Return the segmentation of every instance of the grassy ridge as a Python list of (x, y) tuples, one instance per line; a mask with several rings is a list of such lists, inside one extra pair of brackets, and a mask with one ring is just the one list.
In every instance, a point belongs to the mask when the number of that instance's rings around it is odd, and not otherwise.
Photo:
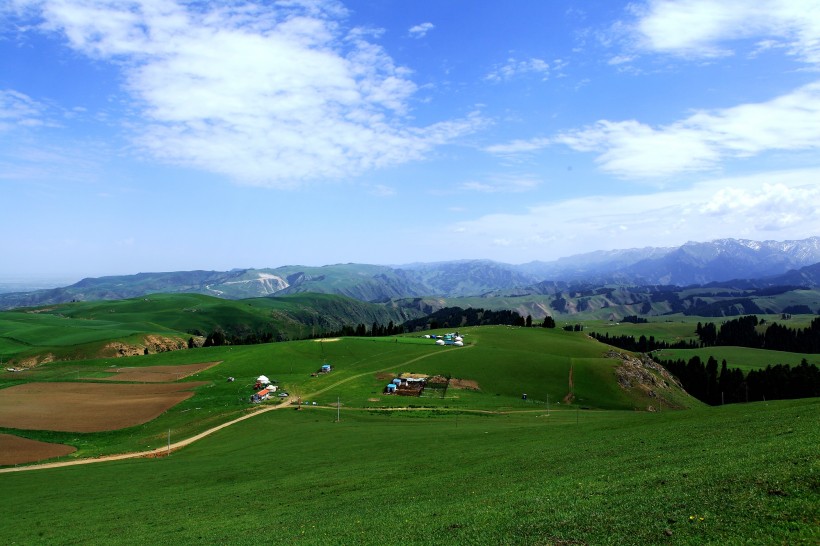
[(0, 356), (6, 362), (49, 353), (57, 360), (74, 360), (99, 356), (104, 346), (114, 340), (140, 344), (145, 335), (161, 335), (187, 340), (195, 330), (205, 335), (218, 327), (227, 333), (242, 336), (253, 333), (273, 333), (276, 339), (303, 338), (326, 331), (339, 330), (345, 324), (402, 322), (402, 316), (396, 310), (335, 295), (307, 294), (278, 298), (258, 298), (236, 301), (195, 294), (157, 294), (146, 297), (126, 300), (59, 304), (34, 312), (18, 311), (0, 312)]
[(432, 412), (376, 414), (346, 409), (339, 424), (332, 409), (276, 410), (227, 429), (170, 457), (0, 475), (5, 499), (0, 538), (5, 543), (255, 543), (262, 532), (288, 543), (323, 544), (709, 544), (813, 544), (818, 537), (818, 400), (801, 400), (662, 413), (552, 411), (495, 416), (450, 415)]

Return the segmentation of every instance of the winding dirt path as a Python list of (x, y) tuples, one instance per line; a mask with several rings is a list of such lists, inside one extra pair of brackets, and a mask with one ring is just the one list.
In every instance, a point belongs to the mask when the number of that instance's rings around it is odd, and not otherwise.
[[(180, 449), (204, 438), (218, 431), (245, 420), (270, 411), (291, 407), (296, 401), (296, 397), (290, 397), (284, 403), (273, 406), (267, 406), (207, 430), (189, 438), (173, 443), (169, 446), (158, 448), (152, 450), (111, 455), (67, 461), (37, 464), (19, 467), (0, 468), (0, 473), (4, 473), (63, 467), (136, 458), (144, 458), (161, 457)], [(301, 396), (305, 397), (319, 395), (338, 386), (363, 376), (392, 370), (399, 366), (404, 366), (445, 352), (437, 351), (377, 370), (371, 370), (345, 378), (319, 390)], [(470, 348), (470, 346), (459, 349)]]

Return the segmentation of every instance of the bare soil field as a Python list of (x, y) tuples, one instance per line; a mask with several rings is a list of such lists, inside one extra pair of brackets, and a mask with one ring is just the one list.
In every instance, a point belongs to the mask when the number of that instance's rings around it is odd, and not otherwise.
[(0, 465), (12, 465), (38, 461), (51, 458), (67, 455), (77, 450), (74, 447), (62, 444), (57, 444), (28, 439), (8, 434), (0, 434)]
[(108, 385), (100, 383), (29, 383), (0, 390), (0, 427), (34, 430), (46, 430), (76, 432), (95, 432), (121, 429), (150, 421), (178, 403), (194, 395), (193, 389), (207, 382), (188, 382), (173, 384), (116, 384)]
[(476, 381), (468, 379), (454, 378), (448, 379), (442, 376), (433, 376), (428, 379), (428, 384), (439, 385), (447, 384), (449, 388), (455, 389), (476, 390), (480, 390), (480, 386)]
[(450, 381), (449, 387), (455, 389), (480, 390), (479, 384), (475, 380), (453, 378)]
[(99, 378), (92, 379), (115, 381), (132, 382), (162, 383), (176, 381), (212, 367), (220, 363), (222, 361), (183, 365), (171, 366), (131, 367), (112, 368), (104, 371), (112, 374), (111, 377)]

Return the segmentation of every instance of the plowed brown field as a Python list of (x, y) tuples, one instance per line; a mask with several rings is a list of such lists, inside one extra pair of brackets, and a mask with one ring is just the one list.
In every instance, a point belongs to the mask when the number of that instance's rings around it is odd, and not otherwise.
[(178, 403), (192, 396), (194, 388), (207, 382), (188, 382), (168, 384), (119, 384), (85, 383), (29, 383), (0, 390), (0, 427), (34, 430), (47, 430), (77, 432), (95, 432), (121, 429), (150, 421)]
[(43, 442), (19, 437), (7, 434), (0, 434), (0, 465), (11, 465), (38, 461), (51, 458), (67, 455), (75, 451), (76, 448), (66, 445)]
[(92, 378), (98, 380), (103, 380), (133, 382), (147, 382), (156, 383), (176, 381), (217, 365), (221, 362), (207, 362), (194, 364), (171, 366), (129, 367), (113, 368), (105, 371), (112, 374), (110, 377), (100, 378)]

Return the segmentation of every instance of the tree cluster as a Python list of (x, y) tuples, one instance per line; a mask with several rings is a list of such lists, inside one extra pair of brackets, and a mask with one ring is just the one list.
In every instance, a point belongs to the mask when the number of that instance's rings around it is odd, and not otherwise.
[(803, 359), (799, 365), (792, 367), (786, 364), (769, 365), (764, 369), (751, 371), (744, 377), (742, 370), (735, 368), (729, 369), (724, 359), (718, 372), (718, 362), (711, 355), (705, 364), (697, 355), (688, 360), (663, 360), (657, 361), (678, 378), (686, 391), (696, 398), (710, 405), (741, 402), (812, 397), (820, 396), (820, 369)]
[[(499, 325), (526, 326), (528, 321), (515, 311), (507, 310), (492, 311), (479, 308), (473, 308), (463, 309), (459, 307), (448, 307), (435, 312), (423, 318), (406, 321), (403, 326), (406, 332), (412, 332), (431, 329), (446, 328), (457, 328), (466, 326)], [(532, 321), (530, 316), (530, 326)]]
[(360, 337), (383, 337), (401, 334), (405, 331), (403, 325), (395, 325), (392, 320), (385, 326), (378, 322), (374, 322), (369, 330), (365, 324), (360, 323), (355, 326), (349, 325), (344, 325), (340, 330), (329, 332), (325, 332), (315, 337), (323, 337), (327, 336), (334, 337), (349, 337), (353, 336)]
[(661, 349), (690, 349), (699, 348), (700, 344), (693, 340), (686, 341), (682, 340), (678, 342), (672, 343), (656, 339), (652, 336), (647, 337), (642, 335), (636, 340), (634, 336), (625, 335), (617, 336), (610, 336), (609, 333), (602, 334), (596, 333), (589, 334), (600, 342), (627, 350), (633, 352), (645, 353)]
[(807, 329), (794, 329), (773, 322), (761, 333), (757, 327), (763, 323), (754, 314), (725, 322), (719, 328), (713, 323), (697, 324), (696, 332), (703, 346), (737, 346), (803, 353), (820, 353), (820, 318), (815, 318)]
[(648, 323), (648, 319), (640, 317), (636, 315), (632, 315), (630, 316), (626, 316), (621, 319), (621, 322), (631, 323), (638, 324), (644, 323)]
[[(225, 333), (220, 327), (216, 327), (212, 332), (207, 335), (203, 347), (230, 345), (250, 345), (255, 344), (268, 343), (273, 341), (274, 333), (269, 331), (265, 332), (233, 333)], [(190, 348), (194, 343), (191, 338), (188, 343)]]

